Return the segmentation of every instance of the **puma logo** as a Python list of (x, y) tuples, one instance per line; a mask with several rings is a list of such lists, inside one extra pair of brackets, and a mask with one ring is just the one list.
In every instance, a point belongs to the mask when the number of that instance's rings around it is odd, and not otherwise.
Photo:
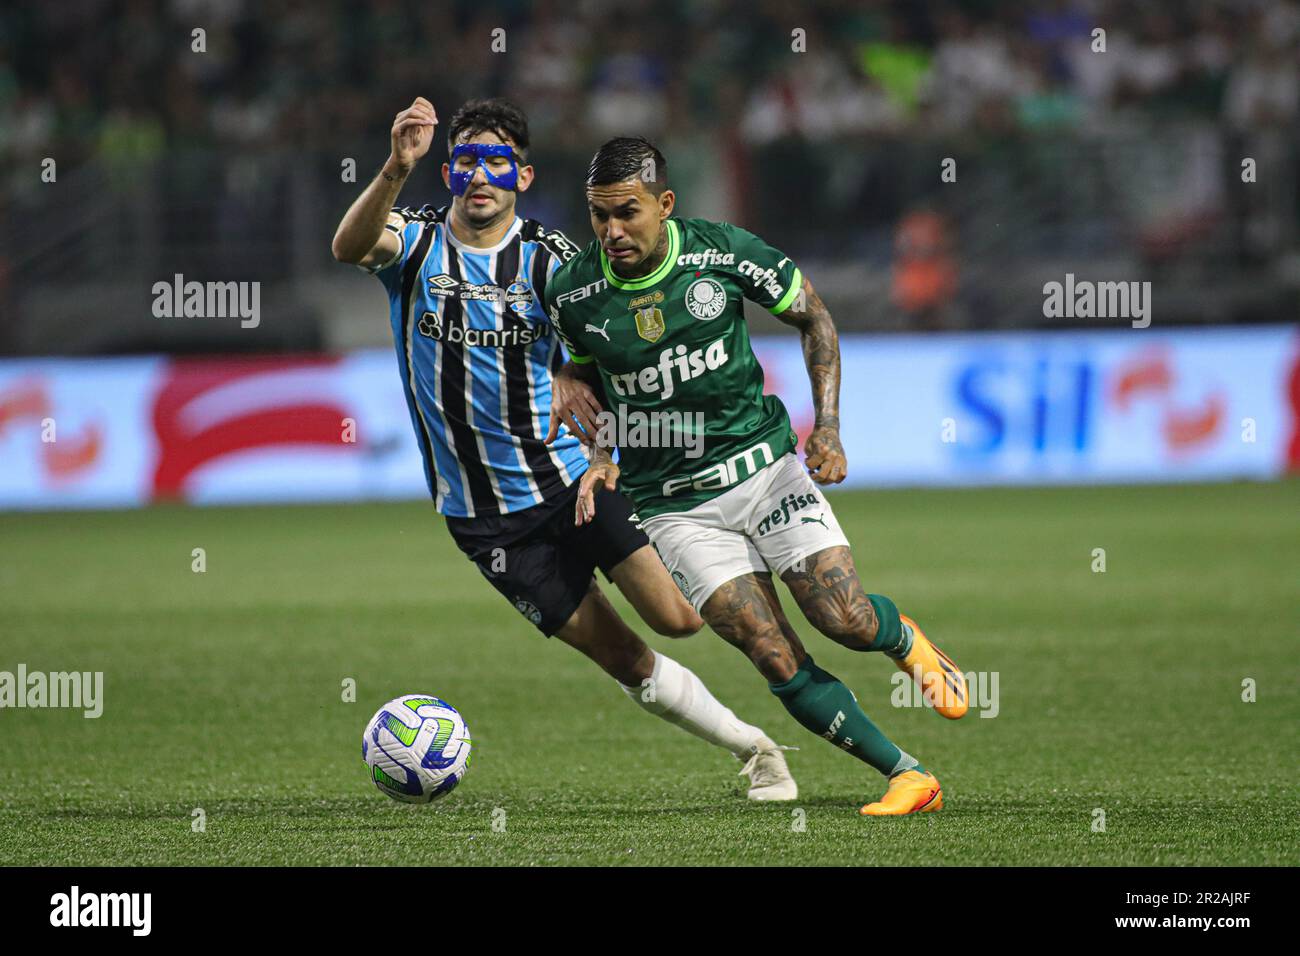
[(590, 323), (586, 323), (584, 331), (589, 332), (597, 333), (603, 336), (608, 343), (610, 340), (606, 328), (611, 319), (607, 318), (601, 327), (597, 327)]
[(822, 525), (826, 530), (830, 530), (823, 520), (823, 516), (812, 517), (808, 516), (801, 516), (801, 523), (817, 523)]

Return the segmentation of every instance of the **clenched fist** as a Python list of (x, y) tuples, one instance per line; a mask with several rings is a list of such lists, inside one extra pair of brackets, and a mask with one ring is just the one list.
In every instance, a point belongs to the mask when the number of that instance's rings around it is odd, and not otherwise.
[(436, 113), (431, 103), (422, 97), (417, 97), (411, 106), (396, 115), (391, 131), (391, 150), (390, 163), (403, 173), (409, 172), (420, 159), (428, 152), (437, 123)]

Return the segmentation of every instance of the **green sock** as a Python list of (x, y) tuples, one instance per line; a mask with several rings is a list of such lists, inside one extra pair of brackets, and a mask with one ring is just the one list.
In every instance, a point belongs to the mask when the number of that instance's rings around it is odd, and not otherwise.
[(869, 651), (884, 651), (888, 656), (899, 659), (904, 658), (911, 649), (913, 638), (911, 628), (902, 623), (898, 609), (892, 600), (886, 596), (875, 594), (867, 594), (868, 599), (874, 609), (878, 623), (878, 634)]
[(890, 741), (867, 717), (848, 688), (836, 678), (816, 665), (809, 655), (789, 681), (768, 685), (791, 715), (808, 730), (823, 737), (888, 776), (912, 769), (925, 772), (924, 767)]

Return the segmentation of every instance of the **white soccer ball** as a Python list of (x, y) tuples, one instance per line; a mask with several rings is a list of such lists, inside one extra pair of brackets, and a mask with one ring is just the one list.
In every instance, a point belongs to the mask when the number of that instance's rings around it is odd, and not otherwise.
[(411, 803), (427, 803), (445, 796), (455, 788), (468, 770), (472, 747), (468, 728), (458, 711), (444, 701), (431, 695), (413, 694), (397, 698), (382, 706), (368, 724), (363, 735), (362, 755), (370, 778), (379, 790), (396, 800)]

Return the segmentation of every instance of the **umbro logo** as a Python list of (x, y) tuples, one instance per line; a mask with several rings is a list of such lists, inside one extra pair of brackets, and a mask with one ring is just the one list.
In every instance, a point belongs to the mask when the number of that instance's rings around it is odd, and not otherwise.
[(479, 284), (457, 279), (446, 274), (438, 274), (427, 278), (428, 293), (432, 296), (457, 298), (463, 301), (481, 301), (493, 303), (506, 301), (515, 312), (524, 312), (533, 299), (525, 284), (517, 283), (512, 284), (509, 293), (493, 283), (485, 283)]

